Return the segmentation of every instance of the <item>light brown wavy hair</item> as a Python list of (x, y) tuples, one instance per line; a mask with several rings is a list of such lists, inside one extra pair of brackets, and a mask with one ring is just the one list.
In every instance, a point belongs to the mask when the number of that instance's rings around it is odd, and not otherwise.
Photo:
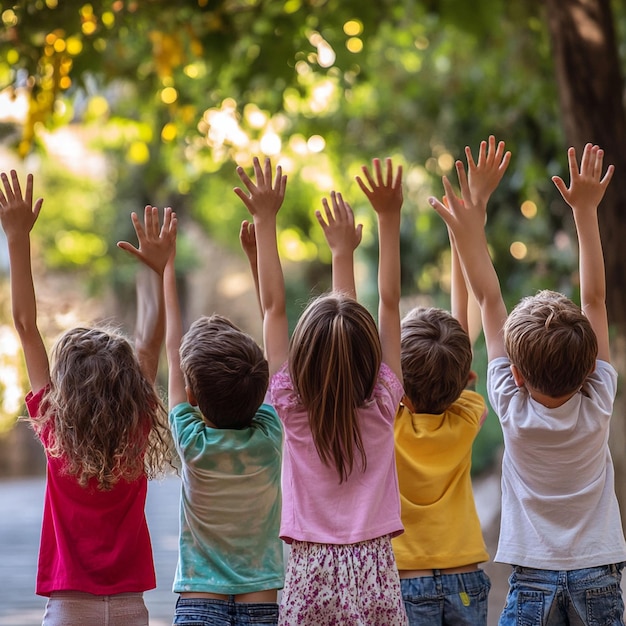
[(451, 313), (443, 309), (431, 307), (417, 307), (409, 312), (403, 319), (401, 325), (401, 360), (404, 389), (416, 413), (441, 414), (458, 398), (468, 382), (472, 361), (472, 350), (469, 336), (458, 321)]
[(50, 457), (63, 459), (66, 473), (75, 477), (82, 487), (93, 479), (100, 490), (110, 490), (119, 480), (132, 481), (145, 474), (149, 479), (160, 475), (172, 458), (166, 410), (154, 386), (143, 374), (131, 343), (122, 333), (114, 329), (84, 328), (79, 327), (68, 331), (61, 336), (53, 348), (49, 387), (41, 402), (42, 415), (31, 422), (38, 431), (50, 429), (46, 447)]
[(251, 336), (241, 330), (227, 318), (219, 315), (201, 317), (193, 323), (185, 334), (180, 346), (181, 367), (186, 383), (193, 393), (203, 416), (218, 428), (241, 429), (249, 426), (264, 399), (269, 384), (269, 367), (261, 349)]
[(360, 457), (361, 468), (365, 469), (367, 462), (357, 411), (372, 397), (382, 359), (382, 352), (378, 330), (375, 322), (368, 310), (350, 297), (334, 293), (322, 296), (312, 301), (302, 314), (291, 337), (288, 358), (290, 375), (297, 393), (307, 413), (315, 447), (323, 463), (336, 468), (340, 483), (346, 480), (354, 468), (356, 456)]
[(597, 339), (589, 321), (578, 306), (563, 294), (544, 289), (535, 295), (523, 298), (510, 313), (504, 325), (504, 336), (505, 348), (510, 361), (516, 366), (526, 382), (534, 389), (551, 397), (558, 398), (578, 390), (595, 366), (598, 350)]

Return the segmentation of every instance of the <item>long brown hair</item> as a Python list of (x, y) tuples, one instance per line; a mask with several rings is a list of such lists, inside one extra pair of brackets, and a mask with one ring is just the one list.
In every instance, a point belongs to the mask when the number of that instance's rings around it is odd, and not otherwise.
[(160, 473), (170, 459), (171, 450), (166, 411), (154, 387), (143, 374), (131, 344), (121, 333), (113, 329), (75, 328), (61, 335), (53, 349), (50, 386), (41, 403), (42, 416), (33, 421), (34, 428), (48, 431), (46, 448), (49, 455), (63, 460), (66, 473), (74, 476), (83, 487), (94, 478), (100, 490), (109, 490), (120, 480), (133, 481), (144, 473), (150, 478)]
[(382, 351), (376, 323), (368, 310), (350, 297), (335, 293), (316, 298), (302, 314), (290, 340), (289, 353), (289, 368), (294, 387), (307, 411), (313, 439), (322, 463), (336, 468), (340, 482), (345, 481), (354, 469), (356, 452), (360, 457), (362, 470), (366, 467), (367, 461), (357, 411), (372, 395), (382, 359)]

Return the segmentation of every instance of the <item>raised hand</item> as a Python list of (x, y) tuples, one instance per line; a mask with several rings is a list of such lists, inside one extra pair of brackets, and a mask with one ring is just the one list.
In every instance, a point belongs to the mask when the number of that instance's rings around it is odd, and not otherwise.
[(355, 226), (353, 210), (349, 204), (344, 201), (342, 194), (331, 191), (331, 198), (332, 210), (326, 197), (322, 201), (324, 213), (319, 209), (314, 213), (324, 233), (326, 240), (333, 255), (343, 253), (351, 255), (361, 242), (363, 225), (361, 224)]
[(495, 137), (490, 135), (488, 141), (481, 141), (479, 149), (478, 160), (474, 161), (470, 147), (466, 146), (465, 150), (468, 166), (468, 183), (473, 201), (485, 207), (492, 193), (497, 187), (509, 164), (511, 156), (510, 150), (505, 152), (505, 145), (502, 140), (496, 145)]
[(33, 207), (33, 175), (28, 173), (25, 193), (22, 192), (16, 170), (10, 170), (10, 177), (5, 173), (0, 174), (3, 189), (0, 189), (0, 219), (4, 231), (8, 239), (15, 237), (29, 234), (39, 215), (43, 201), (42, 197), (37, 199)]
[(450, 181), (446, 176), (442, 177), (445, 194), (442, 202), (433, 197), (429, 198), (429, 202), (445, 222), (456, 241), (460, 237), (470, 232), (484, 229), (484, 205), (474, 201), (470, 188), (468, 178), (462, 162), (458, 160), (455, 165), (461, 193), (460, 197), (456, 195)]
[(250, 266), (256, 268), (257, 264), (257, 248), (255, 228), (254, 223), (247, 220), (244, 220), (241, 225), (239, 237), (241, 246), (248, 259)]
[(276, 216), (284, 200), (287, 176), (282, 174), (282, 169), (280, 165), (276, 167), (276, 175), (272, 184), (272, 167), (270, 159), (266, 158), (262, 168), (258, 158), (254, 157), (253, 162), (256, 184), (251, 180), (242, 167), (238, 166), (236, 171), (249, 194), (237, 187), (232, 191), (241, 199), (248, 210), (253, 217)]
[(177, 226), (177, 217), (170, 207), (164, 208), (163, 225), (160, 227), (158, 208), (147, 204), (144, 210), (144, 222), (143, 226), (136, 212), (131, 213), (131, 218), (138, 240), (138, 248), (123, 240), (117, 243), (118, 247), (132, 254), (156, 272), (162, 276), (169, 258), (175, 250)]
[(362, 166), (363, 173), (368, 184), (359, 176), (356, 177), (356, 181), (363, 192), (364, 192), (377, 214), (392, 213), (399, 213), (403, 202), (402, 179), (402, 166), (398, 166), (396, 175), (393, 174), (393, 165), (391, 157), (385, 160), (386, 168), (386, 173), (383, 175), (382, 167), (380, 159), (373, 159), (373, 175), (366, 166)]
[(591, 208), (595, 210), (601, 201), (614, 172), (614, 166), (610, 164), (602, 177), (604, 152), (599, 146), (587, 143), (584, 148), (580, 166), (578, 167), (575, 148), (570, 147), (568, 151), (568, 158), (570, 177), (570, 184), (568, 188), (560, 176), (553, 176), (552, 180), (566, 202), (575, 210)]

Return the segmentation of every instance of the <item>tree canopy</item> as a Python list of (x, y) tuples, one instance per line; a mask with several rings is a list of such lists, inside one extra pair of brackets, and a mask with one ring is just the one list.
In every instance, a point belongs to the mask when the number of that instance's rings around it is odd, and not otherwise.
[[(359, 253), (365, 264), (375, 262), (377, 253), (372, 216), (353, 179), (373, 157), (392, 156), (405, 166), (405, 206), (402, 230), (403, 286), (405, 295), (421, 294), (446, 307), (449, 254), (446, 229), (425, 201), (429, 194), (441, 195), (441, 175), (451, 173), (466, 144), (475, 149), (490, 133), (505, 141), (514, 158), (489, 207), (489, 240), (508, 305), (538, 287), (552, 287), (576, 297), (576, 248), (570, 216), (549, 179), (552, 174), (566, 175), (566, 148), (544, 3), (494, 0), (476, 3), (437, 0), (184, 0), (175, 3), (163, 0), (24, 0), (0, 3), (0, 133), (5, 147), (27, 159), (39, 158), (46, 191), (45, 227), (36, 231), (47, 266), (63, 269), (88, 268), (95, 285), (105, 279), (128, 285), (131, 281), (113, 243), (130, 235), (128, 213), (146, 204), (172, 205), (184, 220), (195, 220), (211, 237), (236, 248), (239, 222), (246, 216), (232, 190), (237, 183), (235, 163), (248, 166), (253, 155), (267, 155), (280, 162), (289, 177), (286, 204), (279, 217), (281, 254), (305, 267), (306, 280), (291, 288), (306, 293), (327, 287), (329, 255), (312, 214), (323, 196), (336, 188), (347, 195), (367, 233)], [(616, 7), (619, 26), (624, 10)]]

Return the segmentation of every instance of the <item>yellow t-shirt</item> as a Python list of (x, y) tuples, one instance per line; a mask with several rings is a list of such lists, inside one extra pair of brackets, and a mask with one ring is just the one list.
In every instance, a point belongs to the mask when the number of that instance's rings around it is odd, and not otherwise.
[(401, 500), (401, 514), (405, 532), (392, 540), (398, 570), (450, 568), (487, 561), (488, 557), (474, 501), (470, 474), (472, 446), (486, 410), (484, 399), (476, 392), (465, 390), (447, 411), (439, 415), (413, 413), (401, 404), (394, 424), (396, 460)]

